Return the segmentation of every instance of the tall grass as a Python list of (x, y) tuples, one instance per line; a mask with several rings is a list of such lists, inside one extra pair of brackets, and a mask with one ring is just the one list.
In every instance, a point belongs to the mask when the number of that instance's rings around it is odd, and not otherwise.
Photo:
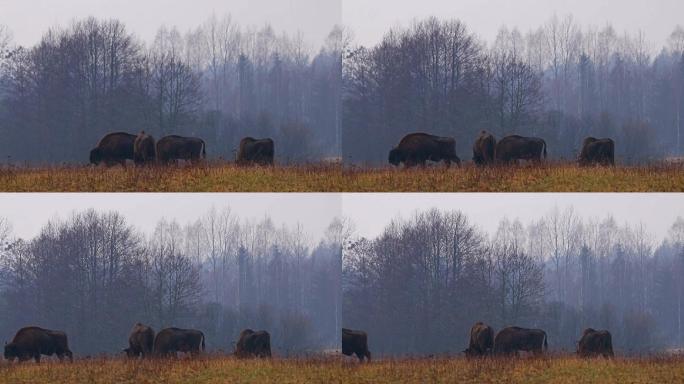
[(443, 166), (407, 169), (386, 167), (346, 167), (328, 164), (312, 164), (296, 166), (258, 167), (238, 167), (234, 165), (214, 162), (195, 166), (115, 167), (110, 168), (75, 166), (28, 168), (6, 167), (0, 170), (0, 192), (48, 191), (121, 192), (131, 191), (186, 192), (435, 192), (678, 192), (684, 191), (684, 168), (678, 165), (620, 166), (612, 168), (589, 167), (581, 168), (569, 163), (549, 163), (534, 165), (482, 168), (469, 165), (447, 169)]
[(360, 364), (353, 359), (344, 360), (339, 358), (303, 359), (239, 360), (228, 357), (208, 357), (197, 359), (134, 361), (111, 359), (79, 360), (72, 364), (52, 362), (14, 364), (0, 363), (0, 383), (244, 383), (464, 383), (684, 383), (684, 360), (680, 358), (616, 359), (609, 360), (599, 359), (583, 360), (568, 356), (538, 358), (468, 360), (461, 358), (405, 359), (375, 361), (369, 364)]

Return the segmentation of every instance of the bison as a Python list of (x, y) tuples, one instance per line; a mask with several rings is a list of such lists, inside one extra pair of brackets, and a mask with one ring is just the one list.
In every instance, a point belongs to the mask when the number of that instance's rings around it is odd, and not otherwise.
[(165, 357), (169, 356), (176, 357), (176, 352), (180, 352), (189, 353), (194, 356), (205, 350), (205, 338), (203, 333), (198, 330), (170, 327), (161, 330), (155, 337), (153, 347), (153, 352), (156, 356)]
[(154, 162), (156, 157), (155, 142), (154, 138), (150, 135), (143, 131), (135, 138), (134, 145), (134, 161), (136, 165), (142, 165)]
[(598, 331), (591, 328), (585, 329), (577, 347), (577, 354), (582, 357), (602, 356), (606, 358), (613, 357), (614, 355), (612, 345), (612, 337), (609, 331), (605, 330)]
[(143, 358), (150, 357), (153, 351), (155, 332), (151, 327), (138, 323), (136, 323), (131, 331), (129, 338), (129, 347), (124, 350), (129, 358), (135, 358), (142, 356)]
[(105, 135), (98, 143), (97, 146), (90, 151), (89, 159), (91, 164), (99, 165), (101, 163), (110, 166), (117, 164), (125, 165), (127, 159), (134, 160), (134, 143), (136, 139), (136, 136), (125, 132), (116, 132)]
[(470, 338), (469, 347), (463, 351), (469, 357), (484, 356), (492, 352), (494, 344), (494, 332), (493, 328), (481, 322), (477, 322), (472, 327), (470, 333)]
[(261, 357), (259, 358), (271, 357), (270, 334), (266, 331), (260, 331), (256, 332), (250, 329), (245, 329), (240, 334), (239, 339), (236, 345), (235, 354), (238, 358), (254, 357)]
[(245, 137), (240, 142), (239, 149), (236, 160), (237, 163), (243, 165), (253, 164), (266, 165), (272, 165), (274, 161), (274, 144), (273, 140), (269, 138), (261, 139), (255, 139), (251, 137)]
[(20, 363), (33, 358), (36, 362), (40, 362), (40, 355), (52, 356), (55, 353), (61, 362), (66, 355), (73, 362), (73, 355), (68, 346), (67, 336), (64, 332), (45, 329), (39, 327), (32, 326), (22, 328), (18, 331), (11, 342), (6, 344), (4, 350), (4, 357), (12, 362), (16, 357)]
[(582, 149), (578, 158), (578, 162), (580, 166), (584, 166), (597, 164), (605, 166), (614, 166), (614, 141), (609, 138), (598, 139), (593, 137), (588, 137), (584, 139)]
[(486, 165), (494, 163), (494, 156), (496, 144), (496, 140), (494, 136), (490, 133), (483, 130), (478, 137), (473, 145), (473, 160), (475, 164), (480, 165)]
[(428, 160), (436, 162), (444, 161), (449, 167), (452, 161), (460, 166), (460, 160), (455, 151), (455, 139), (447, 137), (441, 137), (425, 133), (411, 133), (402, 138), (397, 147), (394, 147), (389, 153), (389, 163), (396, 166), (403, 162), (407, 168), (418, 164), (424, 166)]
[(544, 330), (536, 329), (529, 329), (512, 326), (504, 328), (497, 333), (494, 339), (494, 353), (498, 355), (507, 355), (516, 354), (520, 351), (524, 351), (531, 352), (536, 355), (540, 354), (548, 348), (547, 341), (547, 336)]
[(359, 361), (363, 362), (364, 356), (369, 362), (371, 359), (371, 354), (368, 348), (366, 331), (354, 330), (343, 328), (342, 331), (342, 353), (347, 356), (356, 355)]
[(547, 158), (547, 148), (544, 139), (533, 137), (525, 137), (517, 135), (511, 135), (505, 137), (498, 142), (495, 147), (495, 158), (497, 162), (506, 164), (520, 160), (528, 160), (536, 162), (541, 162), (542, 157)]
[(183, 160), (195, 162), (206, 157), (205, 147), (205, 143), (202, 139), (193, 137), (186, 137), (175, 135), (170, 135), (162, 138), (156, 143), (157, 160), (165, 164), (179, 160)]

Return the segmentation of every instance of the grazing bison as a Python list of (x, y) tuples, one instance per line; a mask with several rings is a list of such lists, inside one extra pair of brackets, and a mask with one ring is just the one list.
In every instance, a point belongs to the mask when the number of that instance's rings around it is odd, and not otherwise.
[(156, 144), (157, 159), (162, 163), (174, 162), (178, 160), (184, 160), (194, 162), (206, 157), (205, 147), (205, 143), (201, 138), (188, 137), (184, 137), (176, 135), (170, 135), (162, 138)]
[(578, 158), (578, 162), (580, 166), (584, 166), (596, 164), (607, 166), (610, 165), (614, 165), (614, 141), (609, 138), (597, 139), (593, 137), (588, 137), (584, 139), (582, 149)]
[(547, 335), (543, 330), (537, 329), (528, 329), (513, 326), (504, 328), (497, 333), (494, 339), (494, 353), (504, 355), (516, 354), (520, 351), (524, 351), (531, 352), (538, 355), (548, 348), (547, 341)]
[(599, 331), (587, 327), (584, 331), (577, 348), (577, 354), (582, 357), (602, 356), (606, 358), (614, 356), (612, 345), (612, 337), (609, 331), (605, 330)]
[(91, 164), (99, 165), (101, 163), (105, 163), (108, 167), (117, 164), (124, 166), (127, 159), (134, 160), (134, 143), (136, 139), (135, 135), (130, 134), (123, 132), (116, 132), (105, 135), (98, 143), (96, 147), (91, 150), (89, 159)]
[(470, 333), (470, 338), (469, 347), (463, 352), (469, 357), (485, 356), (492, 351), (494, 344), (494, 332), (493, 328), (481, 322), (477, 322), (472, 327)]
[(403, 162), (407, 168), (418, 164), (424, 166), (427, 160), (438, 162), (443, 160), (449, 167), (452, 161), (460, 165), (460, 160), (456, 154), (455, 149), (455, 141), (453, 138), (436, 136), (424, 133), (412, 133), (403, 137), (397, 147), (394, 147), (389, 153), (389, 163), (396, 166)]
[(365, 331), (347, 329), (343, 328), (342, 331), (342, 353), (347, 356), (356, 355), (358, 359), (362, 362), (365, 357), (369, 362), (371, 359), (371, 354), (368, 348), (367, 339), (367, 335)]
[(151, 356), (153, 350), (155, 334), (152, 328), (137, 322), (131, 331), (129, 338), (129, 347), (124, 350), (129, 358), (136, 358), (140, 356), (144, 358)]
[(203, 333), (199, 330), (185, 329), (170, 327), (161, 330), (156, 336), (154, 340), (153, 352), (156, 356), (165, 357), (169, 356), (176, 357), (176, 352), (190, 353), (194, 356), (205, 350), (205, 338)]
[(237, 156), (236, 163), (243, 165), (251, 164), (268, 165), (272, 165), (274, 161), (274, 144), (273, 140), (269, 138), (261, 139), (255, 139), (251, 137), (247, 137), (240, 140), (239, 150)]
[(251, 357), (261, 357), (259, 358), (271, 357), (270, 334), (266, 331), (260, 331), (256, 332), (250, 329), (245, 329), (240, 334), (239, 339), (236, 345), (235, 355), (240, 358)]
[(45, 329), (38, 327), (32, 326), (20, 329), (16, 334), (11, 342), (5, 345), (4, 353), (4, 357), (12, 362), (16, 357), (19, 362), (25, 361), (33, 358), (36, 362), (40, 362), (40, 355), (50, 356), (56, 354), (61, 362), (65, 355), (73, 362), (73, 355), (68, 346), (67, 336), (64, 332)]
[(475, 164), (480, 165), (486, 165), (494, 163), (494, 156), (496, 144), (496, 139), (492, 134), (488, 132), (483, 130), (478, 137), (475, 142), (473, 146), (473, 160)]
[(519, 160), (529, 160), (537, 162), (541, 161), (542, 157), (547, 158), (547, 150), (545, 141), (543, 139), (534, 137), (525, 137), (517, 135), (511, 135), (505, 137), (498, 142), (495, 147), (495, 158), (497, 162), (506, 163), (516, 162)]
[(154, 162), (156, 157), (155, 145), (155, 141), (153, 137), (141, 130), (141, 133), (135, 138), (134, 145), (134, 161), (137, 165), (141, 165)]

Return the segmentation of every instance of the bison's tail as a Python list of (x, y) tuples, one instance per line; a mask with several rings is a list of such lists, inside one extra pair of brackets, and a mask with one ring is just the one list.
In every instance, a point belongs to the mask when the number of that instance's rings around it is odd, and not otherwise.
[(201, 343), (201, 352), (204, 352), (205, 350), (205, 337), (203, 333), (202, 332)]
[(202, 142), (202, 156), (205, 160), (206, 158), (206, 145), (203, 139)]
[(546, 160), (547, 157), (547, 146), (545, 141), (543, 140), (542, 139), (543, 147), (543, 155)]
[(547, 351), (548, 349), (547, 339), (547, 335), (548, 334), (544, 333), (544, 341), (543, 343), (544, 351)]

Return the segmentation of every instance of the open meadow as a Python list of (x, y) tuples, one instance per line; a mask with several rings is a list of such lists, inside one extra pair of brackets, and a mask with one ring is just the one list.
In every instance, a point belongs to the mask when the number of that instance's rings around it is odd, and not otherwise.
[(196, 166), (111, 167), (69, 166), (35, 168), (7, 167), (0, 169), (0, 192), (243, 192), (680, 192), (684, 191), (684, 168), (680, 165), (665, 165), (598, 167), (580, 168), (574, 164), (566, 163), (480, 168), (470, 164), (459, 167), (432, 166), (408, 169), (385, 167), (344, 167), (332, 164), (313, 164), (293, 166), (258, 167), (238, 167), (232, 164), (209, 162)]
[(207, 357), (198, 359), (131, 361), (120, 359), (105, 359), (79, 360), (73, 363), (43, 362), (39, 364), (29, 363), (9, 365), (6, 361), (0, 364), (0, 383), (244, 383), (595, 383), (680, 383), (684, 381), (684, 360), (677, 358), (616, 359), (610, 360), (598, 359), (582, 360), (572, 357), (467, 360), (463, 358), (451, 358), (380, 360), (367, 364), (360, 364), (352, 359), (344, 360), (329, 358), (309, 359), (238, 360), (228, 357)]

